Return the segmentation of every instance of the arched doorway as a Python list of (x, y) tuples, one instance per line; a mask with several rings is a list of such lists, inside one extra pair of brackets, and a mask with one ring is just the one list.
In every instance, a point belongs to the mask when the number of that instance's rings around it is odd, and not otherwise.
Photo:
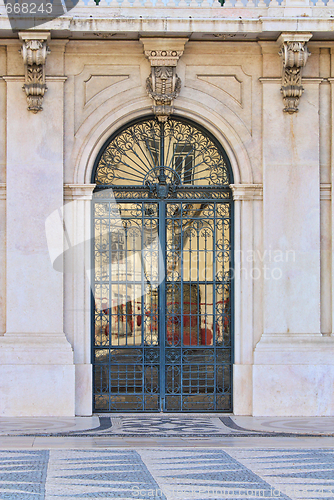
[(153, 117), (137, 120), (117, 131), (103, 146), (96, 160), (92, 181), (96, 184), (93, 201), (93, 329), (94, 411), (232, 411), (232, 386), (233, 326), (232, 315), (233, 289), (232, 276), (233, 206), (229, 184), (233, 182), (229, 160), (224, 150), (212, 135), (194, 122), (174, 116), (162, 124)]

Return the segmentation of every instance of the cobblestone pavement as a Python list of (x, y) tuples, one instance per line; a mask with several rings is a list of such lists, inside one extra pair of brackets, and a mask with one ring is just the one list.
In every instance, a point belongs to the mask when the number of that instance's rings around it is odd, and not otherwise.
[(64, 500), (105, 499), (223, 500), (263, 499), (308, 500), (334, 500), (334, 418), (275, 418), (239, 417), (226, 415), (192, 414), (177, 415), (169, 414), (118, 414), (88, 417), (58, 418), (0, 418), (0, 500)]
[(303, 499), (334, 499), (334, 449), (294, 448), (189, 448), (185, 447), (167, 448), (145, 448), (127, 449), (121, 448), (72, 450), (67, 449), (33, 450), (0, 450), (0, 500), (43, 500), (120, 499), (209, 500), (232, 499), (237, 500), (262, 498), (267, 500), (276, 498), (296, 500)]
[(214, 438), (230, 436), (282, 436), (334, 436), (334, 417), (322, 417), (308, 418), (292, 417), (288, 418), (278, 417), (243, 417), (213, 414), (155, 414), (121, 414), (106, 416), (54, 418), (23, 417), (19, 418), (0, 418), (0, 436), (35, 436), (76, 437), (93, 436), (116, 437), (179, 437), (201, 437)]

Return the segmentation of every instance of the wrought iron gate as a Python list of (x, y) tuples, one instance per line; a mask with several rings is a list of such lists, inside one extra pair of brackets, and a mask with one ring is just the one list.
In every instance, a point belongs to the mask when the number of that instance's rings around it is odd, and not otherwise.
[(229, 186), (231, 175), (227, 156), (211, 135), (194, 124), (179, 118), (173, 118), (162, 124), (153, 119), (138, 121), (119, 131), (104, 146), (97, 160), (94, 177), (97, 186), (93, 202), (94, 241), (93, 264), (94, 319), (93, 324), (94, 387), (94, 407), (96, 411), (231, 411), (232, 325), (232, 202)]

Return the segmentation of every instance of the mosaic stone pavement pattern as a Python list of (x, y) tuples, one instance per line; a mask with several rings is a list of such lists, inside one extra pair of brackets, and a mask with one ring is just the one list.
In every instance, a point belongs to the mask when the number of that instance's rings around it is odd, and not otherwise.
[(142, 499), (184, 500), (189, 499), (204, 500), (263, 498), (267, 500), (277, 498), (288, 500), (303, 500), (334, 499), (334, 451), (330, 449), (255, 449), (231, 448), (225, 449), (199, 448), (191, 450), (186, 448), (168, 449), (138, 449), (66, 450), (0, 451), (0, 500), (62, 500), (107, 499), (111, 498), (127, 500)]
[(205, 437), (244, 436), (291, 436), (295, 435), (310, 436), (318, 435), (327, 436), (334, 436), (334, 417), (304, 418), (280, 418), (240, 417), (225, 415), (185, 414), (181, 415), (165, 414), (116, 414), (108, 416), (79, 417), (67, 418), (0, 418), (0, 435), (5, 436), (19, 435), (24, 436), (81, 436), (138, 437)]

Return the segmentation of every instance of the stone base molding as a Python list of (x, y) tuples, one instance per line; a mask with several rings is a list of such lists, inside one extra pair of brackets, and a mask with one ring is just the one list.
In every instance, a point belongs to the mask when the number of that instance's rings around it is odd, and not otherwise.
[(74, 365), (12, 365), (8, 364), (0, 367), (0, 416), (5, 417), (49, 417), (74, 416)]
[(250, 364), (233, 364), (233, 415), (252, 415), (252, 411), (253, 373), (253, 366)]
[(334, 414), (334, 395), (333, 391), (334, 377), (334, 364), (328, 365), (312, 365), (298, 364), (270, 365), (253, 365), (253, 416), (281, 416), (288, 417), (293, 416), (297, 417), (306, 416), (314, 417), (331, 416)]
[(64, 333), (55, 334), (49, 333), (33, 333), (29, 332), (25, 333), (17, 333), (7, 332), (0, 340), (0, 364), (38, 364), (42, 365), (49, 364), (73, 364), (73, 352), (71, 347), (64, 334)]
[(91, 363), (75, 363), (75, 412), (76, 416), (88, 416), (92, 415), (92, 398), (93, 376), (93, 369)]
[(334, 336), (324, 336), (321, 334), (299, 334), (293, 333), (289, 334), (273, 333), (266, 333), (262, 335), (260, 342), (256, 345), (254, 353), (254, 364), (299, 364), (334, 364)]
[(0, 416), (75, 416), (75, 372), (73, 362), (73, 351), (64, 334), (36, 333), (6, 333), (0, 340)]
[(332, 388), (334, 384), (334, 337), (324, 336), (320, 334), (264, 334), (255, 349), (253, 372), (253, 416), (329, 416), (334, 414), (334, 394)]

